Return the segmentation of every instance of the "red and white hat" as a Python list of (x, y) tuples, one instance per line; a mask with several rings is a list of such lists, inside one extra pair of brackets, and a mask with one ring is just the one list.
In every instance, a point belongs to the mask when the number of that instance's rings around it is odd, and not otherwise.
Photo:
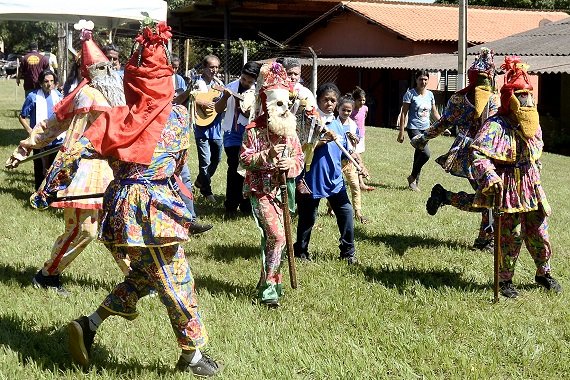
[(501, 105), (498, 113), (506, 114), (510, 112), (509, 103), (510, 105), (510, 99), (516, 90), (525, 90), (532, 91), (533, 87), (528, 76), (527, 70), (529, 66), (521, 60), (521, 58), (517, 56), (505, 56), (505, 62), (501, 65), (501, 69), (505, 70), (504, 78), (505, 82), (500, 90), (501, 96)]
[(81, 58), (82, 64), (81, 69), (83, 77), (92, 79), (90, 77), (88, 68), (95, 64), (109, 61), (108, 59), (93, 39), (92, 36), (94, 26), (93, 22), (82, 19), (78, 23), (74, 24), (74, 29), (81, 31), (80, 39), (82, 43), (81, 54)]

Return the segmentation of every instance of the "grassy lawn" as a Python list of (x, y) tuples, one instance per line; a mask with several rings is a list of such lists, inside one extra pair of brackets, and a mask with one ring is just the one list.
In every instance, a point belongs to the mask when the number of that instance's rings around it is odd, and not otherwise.
[[(570, 372), (570, 297), (570, 263), (570, 195), (568, 170), (570, 158), (546, 153), (543, 158), (543, 182), (554, 212), (549, 224), (553, 250), (553, 274), (567, 291), (560, 296), (548, 294), (534, 285), (534, 265), (525, 247), (522, 251), (514, 281), (521, 291), (520, 298), (492, 304), (492, 254), (469, 250), (479, 227), (479, 214), (469, 214), (446, 206), (431, 218), (424, 209), (430, 188), (438, 182), (453, 190), (470, 191), (467, 181), (447, 175), (433, 160), (426, 165), (418, 193), (407, 190), (406, 178), (411, 168), (412, 146), (396, 143), (396, 130), (368, 129), (366, 161), (378, 189), (363, 196), (364, 213), (372, 223), (356, 226), (356, 244), (360, 264), (352, 267), (338, 261), (338, 234), (334, 218), (325, 217), (323, 207), (309, 247), (315, 261), (298, 264), (299, 289), (290, 290), (285, 266), (286, 294), (278, 311), (252, 305), (259, 273), (259, 234), (251, 217), (228, 221), (222, 217), (225, 171), (225, 156), (212, 185), (219, 203), (208, 207), (199, 196), (196, 207), (203, 220), (215, 224), (215, 229), (184, 244), (194, 274), (203, 316), (210, 334), (209, 352), (227, 365), (220, 379), (561, 379)], [(31, 287), (31, 278), (48, 257), (52, 244), (63, 229), (62, 213), (54, 211), (35, 211), (27, 203), (33, 187), (32, 166), (30, 162), (11, 172), (0, 171), (0, 379), (176, 379), (189, 378), (173, 371), (179, 352), (165, 311), (158, 298), (143, 299), (139, 304), (140, 317), (131, 323), (115, 316), (102, 325), (94, 341), (92, 367), (87, 373), (72, 365), (67, 350), (65, 325), (74, 318), (93, 311), (122, 276), (108, 252), (98, 241), (90, 245), (64, 273), (63, 282), (72, 295), (67, 298)], [(0, 160), (2, 164), (25, 134), (15, 116), (25, 97), (13, 81), (0, 81)], [(442, 136), (431, 143), (432, 159), (447, 151), (453, 139)], [(191, 171), (197, 172), (196, 151), (191, 151)]]

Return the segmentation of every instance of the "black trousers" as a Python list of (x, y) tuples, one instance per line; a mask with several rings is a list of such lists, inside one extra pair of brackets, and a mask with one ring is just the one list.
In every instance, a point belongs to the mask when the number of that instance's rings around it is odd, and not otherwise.
[(239, 208), (244, 213), (251, 213), (251, 205), (249, 199), (244, 198), (242, 193), (243, 189), (244, 177), (237, 172), (239, 165), (239, 158), (240, 146), (224, 147), (226, 155), (228, 168), (226, 178), (226, 197), (224, 204), (226, 212), (235, 212)]

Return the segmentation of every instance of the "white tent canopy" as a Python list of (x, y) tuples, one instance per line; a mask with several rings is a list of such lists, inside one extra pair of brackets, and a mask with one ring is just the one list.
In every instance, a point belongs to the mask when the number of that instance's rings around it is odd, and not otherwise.
[(81, 19), (92, 20), (96, 26), (114, 28), (126, 22), (140, 20), (144, 18), (141, 12), (147, 12), (155, 21), (166, 21), (167, 13), (167, 2), (162, 0), (138, 0), (134, 1), (114, 0), (102, 0), (88, 1), (84, 0), (74, 1), (58, 1), (54, 2), (43, 0), (0, 0), (0, 20), (29, 21), (42, 21), (75, 23)]

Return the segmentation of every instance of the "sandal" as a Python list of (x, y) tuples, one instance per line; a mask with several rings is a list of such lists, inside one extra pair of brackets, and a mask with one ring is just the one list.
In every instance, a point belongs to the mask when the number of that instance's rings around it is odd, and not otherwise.
[(367, 185), (364, 185), (360, 186), (360, 188), (362, 191), (372, 191), (376, 189), (375, 187)]

